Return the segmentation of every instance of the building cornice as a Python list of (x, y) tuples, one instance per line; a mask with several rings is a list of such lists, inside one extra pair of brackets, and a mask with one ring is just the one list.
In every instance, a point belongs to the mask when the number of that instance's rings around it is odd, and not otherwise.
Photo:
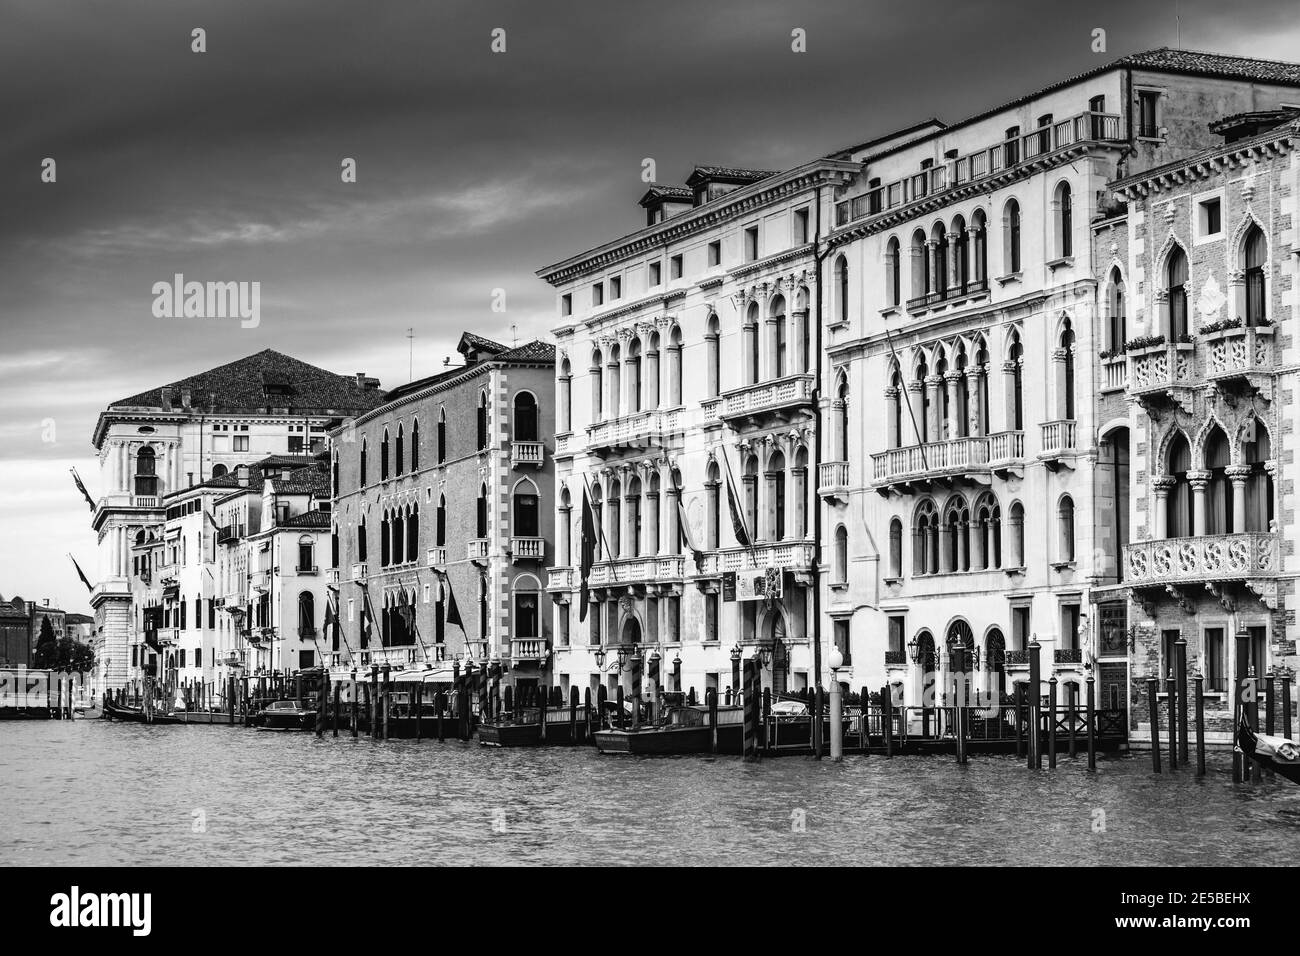
[(1187, 184), (1210, 178), (1270, 156), (1282, 156), (1295, 148), (1296, 124), (1288, 125), (1282, 134), (1276, 129), (1211, 153), (1206, 153), (1170, 163), (1152, 170), (1112, 183), (1110, 187), (1115, 196), (1127, 202), (1133, 202), (1151, 195), (1178, 189)]

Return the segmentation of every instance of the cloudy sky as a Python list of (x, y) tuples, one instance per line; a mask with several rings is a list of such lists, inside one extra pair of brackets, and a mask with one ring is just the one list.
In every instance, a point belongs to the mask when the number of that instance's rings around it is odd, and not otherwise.
[[(0, 2), (0, 315), (0, 535), (0, 591), (86, 610), (86, 595), (64, 553), (72, 551), (94, 577), (96, 543), (67, 469), (74, 464), (99, 494), (90, 436), (96, 414), (108, 402), (271, 346), (341, 373), (365, 371), (389, 386), (408, 380), (407, 327), (415, 327), (415, 376), (432, 372), (465, 327), (508, 341), (547, 334), (553, 298), (535, 269), (640, 226), (641, 161), (655, 158), (661, 182), (679, 182), (695, 162), (781, 169), (930, 115), (951, 121), (1124, 53), (1178, 43), (1171, 2), (1051, 5), (974, 0), (920, 5), (842, 0), (653, 0), (449, 0), (134, 2)], [(1182, 46), (1281, 59), (1295, 56), (1300, 35), (1292, 4), (1272, 1), (1247, 5), (1182, 0)], [(236, 321), (154, 319), (150, 287), (178, 272), (195, 279), (261, 281), (261, 326), (243, 330)], [(1089, 49), (1095, 27), (1108, 30), (1104, 58)], [(358, 182), (341, 183), (340, 162), (356, 159)], [(39, 181), (46, 156), (57, 161), (57, 183)], [(194, 27), (206, 30), (207, 53), (190, 52)], [(794, 28), (806, 30), (807, 54), (789, 50)], [(506, 30), (506, 52), (490, 51), (493, 29)], [(496, 288), (506, 290), (507, 313), (489, 308)]]

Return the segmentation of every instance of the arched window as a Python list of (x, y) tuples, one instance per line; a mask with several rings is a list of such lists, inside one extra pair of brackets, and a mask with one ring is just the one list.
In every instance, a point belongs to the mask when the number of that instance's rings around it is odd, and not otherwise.
[(759, 315), (759, 308), (757, 303), (751, 302), (748, 308), (743, 332), (744, 336), (745, 358), (745, 364), (746, 384), (758, 384), (760, 373), (760, 351), (759, 340), (760, 336)]
[(1021, 272), (1021, 216), (1019, 204), (1016, 200), (1010, 199), (1004, 208), (1004, 266), (1008, 275)]
[(1018, 332), (1012, 331), (1008, 351), (1008, 364), (1009, 384), (1011, 393), (1009, 397), (1010, 426), (1012, 430), (1022, 430), (1024, 426), (1023, 391), (1023, 349)]
[(1229, 442), (1223, 431), (1215, 425), (1206, 437), (1204, 444), (1204, 465), (1210, 476), (1205, 492), (1205, 511), (1206, 527), (1197, 530), (1199, 534), (1215, 535), (1231, 533), (1234, 504), (1232, 483), (1226, 471), (1231, 464)]
[[(213, 466), (212, 473), (212, 478), (218, 478), (226, 476), (229, 473), (227, 467), (223, 464), (217, 464)], [(335, 476), (335, 487), (337, 487), (337, 473)], [(335, 467), (337, 472), (337, 457), (335, 460)]]
[(541, 635), (540, 622), (540, 607), (539, 594), (540, 588), (537, 581), (530, 575), (525, 575), (515, 580), (513, 587), (513, 619), (512, 636), (517, 639), (536, 639)]
[(603, 394), (603, 360), (601, 350), (593, 350), (592, 363), (589, 369), (592, 387), (591, 405), (593, 422), (602, 420), (604, 415)]
[(410, 469), (413, 473), (419, 469), (419, 455), (420, 451), (419, 432), (419, 426), (418, 419), (413, 421), (410, 439)]
[(897, 237), (892, 237), (888, 240), (886, 255), (886, 273), (887, 306), (896, 307), (901, 303), (901, 248)]
[(1075, 513), (1074, 504), (1070, 495), (1065, 495), (1059, 501), (1058, 510), (1059, 544), (1058, 548), (1059, 560), (1063, 562), (1075, 562)]
[(298, 544), (298, 562), (297, 569), (300, 571), (315, 571), (314, 540), (310, 535), (305, 535), (300, 537)]
[(844, 584), (848, 583), (848, 567), (849, 563), (848, 550), (848, 534), (844, 525), (837, 525), (835, 532), (835, 572), (834, 583)]
[(367, 544), (366, 523), (364, 517), (359, 522), (357, 528), (357, 553), (358, 561), (362, 563), (367, 562)]
[(1273, 530), (1274, 512), (1274, 492), (1273, 477), (1267, 467), (1272, 457), (1270, 436), (1262, 422), (1254, 420), (1254, 442), (1243, 442), (1241, 449), (1243, 464), (1249, 468), (1245, 489), (1245, 528), (1234, 528), (1235, 531), (1266, 532)]
[(314, 596), (311, 591), (301, 591), (298, 600), (299, 624), (299, 637), (306, 639), (315, 637), (315, 625)]
[(1264, 234), (1257, 225), (1252, 225), (1244, 238), (1242, 259), (1244, 268), (1245, 311), (1244, 318), (1246, 324), (1253, 326), (1265, 324), (1268, 317), (1267, 313), (1264, 266), (1266, 259), (1266, 246)]
[(849, 318), (849, 269), (847, 258), (843, 255), (839, 255), (836, 260), (834, 266), (834, 284), (836, 299), (833, 313), (837, 321), (841, 323), (847, 323)]
[(631, 414), (639, 413), (643, 408), (641, 342), (636, 338), (632, 338), (629, 343), (626, 364), (627, 373), (629, 377), (628, 385), (630, 404), (628, 411)]
[(931, 282), (929, 250), (925, 234), (922, 230), (918, 229), (913, 233), (911, 245), (912, 267), (911, 299), (923, 299), (931, 291)]
[(752, 540), (758, 540), (759, 536), (758, 517), (758, 474), (759, 468), (757, 456), (751, 454), (745, 461), (742, 477), (745, 499), (744, 504), (745, 512), (744, 517), (746, 526)]
[(481, 450), (488, 447), (488, 412), (487, 395), (485, 391), (481, 391), (479, 398), (476, 415), (476, 423), (477, 449)]
[(972, 218), (971, 228), (973, 241), (974, 253), (972, 260), (972, 277), (977, 289), (986, 288), (988, 279), (987, 262), (987, 220), (983, 209), (976, 211)]
[(367, 486), (367, 439), (363, 437), (361, 443), (359, 469), (359, 487), (363, 489)]
[(668, 403), (669, 407), (676, 407), (682, 405), (683, 385), (683, 337), (680, 327), (674, 325), (669, 335), (668, 360), (668, 382), (669, 388)]
[(608, 492), (606, 524), (604, 536), (610, 552), (610, 560), (618, 559), (622, 554), (622, 521), (622, 484), (618, 479), (614, 479), (609, 482)]
[(395, 511), (390, 514), (390, 540), (391, 554), (389, 560), (389, 564), (399, 564), (404, 562), (405, 556), (405, 522), (403, 512)]
[(1123, 279), (1118, 267), (1113, 267), (1110, 274), (1109, 294), (1107, 303), (1108, 319), (1107, 347), (1113, 357), (1119, 355), (1127, 339), (1126, 326), (1126, 291)]
[(932, 227), (931, 240), (934, 250), (934, 263), (932, 272), (933, 292), (942, 300), (948, 297), (950, 290), (950, 257), (951, 253), (947, 231), (943, 223), (937, 223)]
[(972, 544), (972, 568), (985, 570), (1001, 568), (1002, 564), (1001, 520), (1000, 509), (996, 500), (991, 494), (986, 494), (976, 505)]
[(904, 405), (909, 399), (899, 368), (894, 364), (890, 377), (890, 385), (893, 394), (890, 404), (890, 421), (889, 448), (903, 447), (907, 443), (904, 439)]
[(606, 365), (607, 406), (610, 418), (619, 418), (622, 414), (622, 354), (621, 347), (617, 344), (612, 344), (610, 350)]
[(437, 424), (437, 461), (440, 465), (446, 461), (447, 453), (447, 427), (445, 406), (440, 406)]
[(385, 567), (389, 565), (390, 561), (390, 544), (391, 540), (390, 517), (388, 512), (384, 511), (381, 516), (380, 527), (381, 525), (381, 539), (380, 562), (381, 567)]
[(1073, 256), (1073, 233), (1072, 192), (1069, 183), (1063, 181), (1057, 187), (1054, 200), (1056, 242), (1057, 258), (1063, 258)]
[(902, 576), (903, 527), (902, 522), (899, 518), (895, 517), (890, 521), (889, 536), (889, 577), (898, 578)]
[(627, 551), (631, 557), (638, 557), (643, 553), (641, 545), (642, 535), (642, 488), (640, 478), (634, 475), (629, 482), (625, 501), (627, 522), (628, 544)]
[(1173, 478), (1173, 485), (1168, 488), (1166, 502), (1166, 537), (1186, 537), (1193, 534), (1193, 501), (1188, 474), (1191, 467), (1191, 457), (1190, 448), (1184, 435), (1180, 431), (1171, 441), (1166, 453), (1166, 476)]
[(572, 375), (570, 362), (566, 357), (561, 363), (557, 380), (558, 430), (561, 434), (570, 432), (572, 428)]
[(1175, 247), (1171, 253), (1167, 262), (1165, 274), (1168, 316), (1168, 336), (1170, 342), (1176, 342), (1189, 333), (1186, 287), (1188, 276), (1188, 267), (1187, 258), (1181, 247)]
[(969, 513), (965, 501), (955, 500), (947, 508), (944, 531), (946, 535), (945, 548), (941, 563), (941, 570), (952, 572), (963, 572), (969, 570), (970, 546), (969, 532), (970, 528)]
[(395, 445), (394, 476), (402, 476), (404, 469), (404, 436), (403, 425), (399, 422), (398, 424)]
[(835, 419), (835, 448), (836, 460), (845, 462), (849, 461), (850, 443), (849, 386), (846, 378), (841, 376), (837, 384), (834, 407)]
[(445, 644), (446, 614), (446, 589), (442, 581), (435, 581), (434, 586), (435, 601), (434, 612), (434, 644), (439, 645)]
[(951, 235), (955, 236), (952, 252), (952, 273), (954, 277), (955, 293), (964, 294), (967, 290), (970, 281), (969, 242), (969, 233), (964, 218), (960, 215), (954, 218), (951, 229)]
[(1069, 319), (1064, 320), (1059, 346), (1063, 354), (1060, 387), (1063, 391), (1060, 404), (1063, 419), (1073, 421), (1076, 417), (1076, 406), (1075, 393), (1076, 389), (1075, 358), (1075, 335)]
[(539, 433), (537, 401), (533, 394), (525, 391), (517, 393), (514, 398), (513, 421), (514, 440), (520, 442), (537, 442)]
[(1025, 541), (1024, 508), (1020, 502), (1014, 502), (1011, 506), (1009, 512), (1009, 541), (1011, 550), (1009, 567), (1025, 567)]
[(517, 537), (535, 538), (540, 536), (540, 508), (539, 497), (536, 486), (530, 480), (524, 480), (515, 486), (512, 499), (513, 535)]
[(913, 531), (913, 575), (921, 575), (937, 573), (939, 562), (939, 517), (932, 501), (926, 500), (919, 505), (915, 515)]
[(488, 493), (486, 485), (482, 483), (476, 505), (476, 538), (483, 539), (488, 537)]
[(769, 322), (773, 323), (772, 340), (773, 353), (772, 357), (773, 375), (778, 378), (788, 375), (789, 367), (787, 351), (788, 346), (785, 307), (785, 297), (776, 294), (771, 300), (769, 306)]
[(915, 427), (919, 432), (919, 442), (923, 444), (936, 439), (931, 434), (931, 390), (927, 383), (929, 372), (928, 366), (923, 355), (918, 362), (915, 370), (914, 379), (919, 385), (917, 393), (920, 397), (920, 404), (921, 413)]
[(602, 487), (599, 482), (593, 482), (590, 501), (596, 532), (596, 539), (594, 543), (594, 551), (595, 559), (599, 561), (605, 539), (603, 530), (604, 526), (604, 516)]
[(380, 460), (380, 478), (381, 482), (386, 481), (390, 473), (390, 441), (388, 429), (385, 427), (381, 441)]
[(711, 314), (708, 318), (706, 336), (707, 370), (707, 397), (717, 397), (720, 393), (721, 369), (720, 336), (720, 323), (716, 314)]
[(445, 547), (446, 543), (446, 502), (445, 495), (440, 495), (436, 511), (435, 528), (435, 546), (440, 547)]
[(418, 504), (413, 504), (406, 519), (406, 561), (413, 562), (418, 561), (419, 533), (419, 515)]
[[(478, 608), (479, 612), (479, 625), (478, 632), (480, 642), (486, 642), (489, 636), (489, 602), (487, 581), (481, 576), (479, 582)], [(483, 648), (484, 653), (487, 648)]]
[(938, 670), (938, 660), (933, 637), (928, 630), (922, 630), (915, 639), (917, 647), (917, 666), (922, 674), (932, 674)]
[(153, 447), (145, 445), (137, 451), (135, 465), (135, 489), (134, 494), (141, 496), (157, 496), (159, 484), (156, 472), (156, 456)]
[(706, 540), (705, 544), (708, 549), (716, 549), (720, 547), (721, 513), (721, 487), (720, 470), (716, 461), (710, 461), (707, 469), (706, 486), (707, 508)]
[(808, 534), (807, 514), (808, 480), (808, 449), (801, 446), (796, 449), (792, 471), (793, 484), (792, 495), (796, 518), (795, 523), (795, 535), (800, 538), (806, 538)]
[(786, 539), (786, 476), (784, 455), (778, 451), (769, 458), (767, 475), (771, 498), (771, 509), (773, 525), (772, 538), (778, 542)]

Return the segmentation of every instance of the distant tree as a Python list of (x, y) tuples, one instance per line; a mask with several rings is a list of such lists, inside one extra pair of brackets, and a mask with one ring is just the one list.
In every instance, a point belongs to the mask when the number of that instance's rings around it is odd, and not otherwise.
[(58, 643), (55, 637), (52, 626), (48, 616), (43, 616), (41, 626), (33, 660), (33, 667), (40, 669), (55, 669), (57, 664), (58, 650)]
[(69, 670), (81, 673), (86, 673), (92, 671), (95, 665), (95, 658), (93, 649), (87, 644), (74, 640), (69, 662)]

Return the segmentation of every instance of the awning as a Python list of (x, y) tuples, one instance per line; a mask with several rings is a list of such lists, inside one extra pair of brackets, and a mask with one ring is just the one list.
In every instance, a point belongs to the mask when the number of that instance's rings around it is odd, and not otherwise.
[(433, 683), (438, 682), (451, 683), (454, 679), (454, 672), (451, 666), (444, 664), (437, 664), (426, 668), (421, 665), (395, 672), (391, 675), (390, 680), (395, 683)]

